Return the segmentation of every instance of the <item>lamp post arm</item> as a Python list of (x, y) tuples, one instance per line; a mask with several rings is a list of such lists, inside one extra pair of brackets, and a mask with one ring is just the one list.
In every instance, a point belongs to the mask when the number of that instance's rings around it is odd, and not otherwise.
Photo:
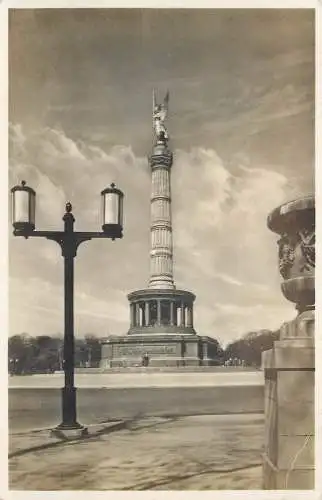
[(63, 237), (64, 233), (63, 231), (33, 231), (26, 230), (14, 229), (13, 234), (15, 236), (19, 236), (27, 238), (34, 237), (42, 237), (50, 239), (57, 241)]
[[(63, 239), (66, 232), (64, 231), (37, 231), (39, 230), (29, 231), (19, 230), (15, 229), (13, 232), (14, 236), (21, 236), (26, 238), (35, 237), (42, 237), (59, 242)], [(83, 241), (87, 241), (93, 239), (114, 239), (111, 236), (103, 232), (91, 232), (73, 231), (73, 237), (81, 243)]]
[(66, 254), (76, 256), (77, 249), (82, 242), (88, 241), (92, 239), (110, 239), (114, 240), (114, 238), (107, 234), (103, 232), (93, 232), (71, 231), (29, 231), (19, 230), (15, 229), (13, 232), (14, 236), (21, 236), (26, 238), (39, 237), (45, 238), (49, 240), (57, 242), (61, 247), (63, 256), (68, 255)]

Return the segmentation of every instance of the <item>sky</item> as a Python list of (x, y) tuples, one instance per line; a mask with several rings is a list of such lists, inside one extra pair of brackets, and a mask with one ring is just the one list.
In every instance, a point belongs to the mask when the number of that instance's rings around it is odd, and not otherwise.
[[(163, 9), (68, 9), (22, 10), (11, 10), (9, 18), (9, 180), (11, 186), (24, 179), (37, 191), (37, 229), (60, 229), (66, 201), (71, 200), (78, 230), (99, 230), (100, 191), (113, 181), (124, 191), (124, 239), (114, 241), (94, 240), (80, 246), (75, 265), (75, 334), (79, 337), (89, 333), (101, 336), (126, 334), (129, 327), (128, 293), (146, 287), (149, 279), (149, 232), (151, 176), (147, 159), (152, 145), (152, 89), (156, 88), (160, 98), (170, 89), (168, 126), (174, 158), (171, 181), (172, 187), (174, 244), (174, 275), (177, 288), (187, 289), (196, 294), (194, 316), (197, 333), (214, 337), (224, 344), (250, 331), (275, 328), (295, 316), (295, 309), (280, 293), (276, 237), (266, 226), (267, 213), (285, 201), (314, 192), (314, 10), (310, 9)], [(32, 335), (55, 334), (63, 332), (63, 262), (58, 244), (38, 238), (26, 240), (9, 236), (9, 335), (26, 332)]]

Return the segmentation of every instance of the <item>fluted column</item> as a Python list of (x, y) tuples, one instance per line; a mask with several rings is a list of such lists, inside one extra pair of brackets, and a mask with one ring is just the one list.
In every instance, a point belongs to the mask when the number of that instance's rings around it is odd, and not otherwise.
[(135, 326), (135, 308), (134, 303), (131, 303), (130, 306), (130, 323), (131, 327)]
[(150, 305), (149, 301), (146, 301), (145, 304), (145, 326), (149, 326), (150, 322)]
[(174, 302), (170, 302), (170, 325), (173, 326), (174, 326)]
[(140, 307), (138, 302), (136, 302), (135, 305), (135, 310), (136, 322), (136, 326), (140, 326)]
[(181, 302), (181, 326), (184, 327), (185, 325), (185, 306), (184, 302)]
[(161, 323), (161, 301), (159, 300), (157, 300), (157, 325), (160, 325)]
[(173, 325), (176, 326), (177, 324), (177, 303), (175, 302), (173, 302)]
[(187, 308), (187, 327), (192, 327), (193, 325), (193, 314), (192, 307), (190, 304)]
[(145, 305), (143, 302), (141, 305), (140, 303), (141, 317), (141, 326), (145, 326), (146, 322), (145, 317)]
[(172, 163), (172, 154), (164, 143), (157, 143), (154, 147), (150, 162), (151, 162), (152, 176), (151, 209), (151, 228), (150, 275), (149, 288), (175, 288), (173, 278), (173, 252), (172, 231), (171, 208), (171, 198), (170, 171)]

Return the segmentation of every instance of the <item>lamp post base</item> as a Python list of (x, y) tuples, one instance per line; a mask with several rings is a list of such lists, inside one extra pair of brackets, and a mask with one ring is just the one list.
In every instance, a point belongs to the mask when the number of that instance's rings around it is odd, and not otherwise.
[(76, 421), (73, 423), (68, 423), (62, 422), (57, 426), (53, 429), (64, 431), (65, 430), (81, 430), (85, 428), (87, 428), (78, 422)]
[(56, 427), (51, 432), (57, 436), (59, 434), (68, 437), (80, 436), (84, 436), (88, 434), (88, 429), (84, 426), (77, 422), (76, 411), (76, 387), (66, 387), (66, 386), (62, 388), (62, 422)]
[(58, 437), (64, 439), (75, 438), (80, 437), (84, 437), (88, 436), (88, 428), (84, 426), (77, 422), (73, 424), (66, 424), (63, 422), (51, 430), (51, 435), (54, 437)]

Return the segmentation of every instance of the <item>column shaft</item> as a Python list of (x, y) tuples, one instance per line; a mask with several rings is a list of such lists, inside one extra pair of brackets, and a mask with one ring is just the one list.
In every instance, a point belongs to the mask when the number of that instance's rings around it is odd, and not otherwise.
[(131, 327), (135, 326), (135, 307), (134, 303), (131, 303), (130, 306), (130, 323)]
[(172, 156), (170, 152), (164, 144), (155, 151), (151, 158), (152, 176), (151, 209), (151, 240), (150, 263), (150, 277), (149, 288), (174, 288), (173, 271), (173, 249), (172, 236), (171, 203), (170, 170), (172, 163)]
[(149, 301), (146, 301), (145, 304), (145, 326), (149, 326), (150, 322), (150, 305)]
[(174, 302), (170, 302), (170, 325), (173, 326), (174, 326)]
[(138, 302), (136, 302), (135, 305), (135, 310), (136, 322), (136, 326), (141, 326), (140, 323), (140, 307)]
[(184, 302), (181, 302), (181, 326), (184, 327), (185, 325), (185, 306)]
[(192, 327), (193, 325), (192, 308), (192, 307), (190, 304), (187, 309), (187, 327)]
[(178, 306), (177, 302), (174, 302), (174, 325), (177, 326), (178, 324)]
[(157, 300), (157, 324), (160, 325), (161, 325), (161, 301), (159, 300)]

